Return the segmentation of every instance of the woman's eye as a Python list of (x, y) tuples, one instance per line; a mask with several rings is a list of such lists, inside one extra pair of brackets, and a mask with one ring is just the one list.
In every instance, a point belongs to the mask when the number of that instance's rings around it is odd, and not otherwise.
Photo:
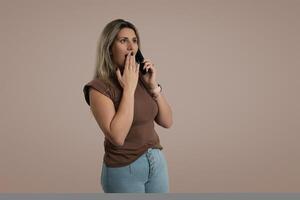
[[(130, 42), (129, 41), (128, 39), (121, 39), (120, 41), (122, 44), (126, 42)], [(133, 43), (137, 43), (137, 40), (133, 40)]]

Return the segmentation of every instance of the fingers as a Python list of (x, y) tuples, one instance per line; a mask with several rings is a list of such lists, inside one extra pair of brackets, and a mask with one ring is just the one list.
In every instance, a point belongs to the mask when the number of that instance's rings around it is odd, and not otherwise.
[(144, 62), (150, 62), (150, 59), (146, 58), (145, 57)]
[(136, 63), (135, 56), (133, 53), (133, 51), (131, 51), (126, 55), (125, 68), (126, 72), (127, 70), (137, 72), (138, 74), (139, 70), (139, 65)]
[(135, 72), (139, 72), (139, 65), (140, 64), (136, 63), (135, 56), (132, 51), (131, 53), (131, 57), (130, 55), (129, 61), (130, 65), (129, 65), (131, 70)]
[(121, 79), (122, 75), (121, 77), (121, 73), (119, 69), (120, 68), (117, 68), (116, 73), (118, 79)]
[(154, 64), (149, 60), (151, 59), (144, 59), (144, 63), (143, 61), (144, 65), (144, 68), (142, 69), (146, 69), (147, 73), (149, 69), (151, 71), (153, 71), (151, 72), (155, 71), (155, 69)]
[(123, 85), (122, 76), (120, 71), (118, 67), (116, 71), (117, 78), (121, 86), (123, 87)]
[(135, 62), (134, 57), (135, 56), (131, 55), (132, 54), (134, 53), (132, 52), (130, 52), (130, 64), (130, 70), (135, 70), (135, 64), (134, 66)]
[(153, 64), (149, 62), (145, 62), (144, 68), (142, 69), (146, 69), (147, 73), (149, 70), (152, 74), (155, 70), (156, 72), (156, 70)]
[(130, 59), (131, 55), (130, 57), (131, 52), (130, 51), (128, 55), (127, 53), (125, 64), (125, 69), (128, 69), (130, 64)]
[(144, 59), (144, 62), (143, 62), (145, 65), (149, 63), (153, 65), (154, 67), (154, 64), (149, 60), (151, 59)]
[(139, 73), (140, 64), (136, 64), (136, 72)]
[(126, 59), (125, 65), (125, 69), (132, 71), (136, 71), (137, 66), (135, 60), (135, 56), (134, 56), (132, 51), (130, 51), (127, 56)]

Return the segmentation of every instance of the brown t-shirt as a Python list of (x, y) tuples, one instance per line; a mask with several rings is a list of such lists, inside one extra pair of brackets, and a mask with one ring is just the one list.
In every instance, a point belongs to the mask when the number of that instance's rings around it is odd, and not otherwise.
[[(139, 79), (135, 92), (134, 97), (134, 112), (133, 121), (130, 129), (128, 134), (125, 139), (123, 146), (117, 146), (113, 144), (105, 137), (104, 146), (105, 152), (103, 161), (107, 166), (112, 167), (120, 167), (128, 165), (134, 161), (151, 147), (151, 148), (164, 149), (160, 144), (159, 136), (157, 134), (154, 128), (154, 120), (158, 113), (158, 108), (157, 104), (150, 95), (147, 90), (144, 86), (143, 82)], [(110, 89), (104, 82), (99, 79), (94, 79), (85, 85), (83, 89), (85, 99), (88, 105), (90, 105), (89, 98), (89, 88), (91, 87), (95, 89), (111, 99), (117, 112), (122, 96), (122, 89), (120, 86), (114, 89)]]

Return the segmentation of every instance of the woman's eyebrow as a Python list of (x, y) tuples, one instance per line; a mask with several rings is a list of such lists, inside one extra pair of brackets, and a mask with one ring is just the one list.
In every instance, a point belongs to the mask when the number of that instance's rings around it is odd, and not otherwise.
[[(119, 37), (119, 39), (122, 38), (128, 39), (128, 37)], [(137, 39), (137, 37), (133, 37), (132, 39)]]

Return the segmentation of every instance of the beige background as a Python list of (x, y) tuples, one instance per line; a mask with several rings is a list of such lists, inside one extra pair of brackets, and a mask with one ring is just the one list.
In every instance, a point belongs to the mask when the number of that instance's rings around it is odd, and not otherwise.
[(1, 68), (0, 75), (1, 109), (0, 120), (0, 192), (102, 192), (99, 182), (103, 150), (103, 137), (84, 100), (82, 86), (91, 79), (93, 74), (96, 48), (96, 43), (105, 24), (116, 18), (123, 18), (132, 22), (138, 27), (141, 36), (144, 55), (152, 60), (158, 68), (158, 78), (173, 109), (175, 123), (171, 129), (157, 128), (169, 166), (171, 192), (300, 192), (300, 186), (300, 103), (300, 64), (299, 60), (300, 54), (300, 0), (279, 1), (245, 1), (241, 0), (173, 1), (144, 1), (48, 0), (0, 0), (0, 7), (0, 62)]

